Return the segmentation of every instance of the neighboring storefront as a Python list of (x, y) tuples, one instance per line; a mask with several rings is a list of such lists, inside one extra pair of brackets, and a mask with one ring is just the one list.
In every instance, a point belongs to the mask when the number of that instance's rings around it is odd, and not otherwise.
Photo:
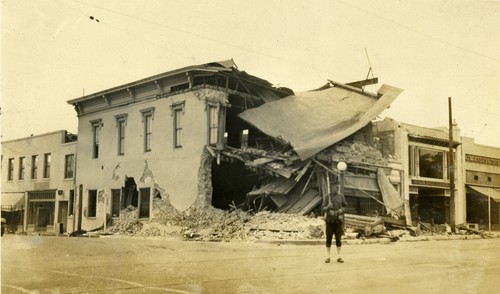
[[(375, 123), (375, 134), (380, 140), (381, 148), (389, 157), (393, 156), (402, 161), (405, 170), (404, 183), (405, 196), (409, 202), (411, 214), (411, 220), (414, 224), (419, 221), (440, 224), (451, 223), (451, 207), (449, 168), (449, 134), (447, 129), (433, 128), (427, 128), (401, 123), (387, 117), (382, 121)], [(460, 130), (455, 127), (453, 134), (453, 144), (455, 168), (455, 224), (465, 223), (465, 194), (462, 173)]]
[(463, 158), (465, 171), (464, 176), (464, 180), (466, 188), (467, 214), (467, 221), (473, 224), (477, 224), (477, 228), (486, 230), (493, 229), (500, 229), (500, 148), (476, 144), (472, 138), (463, 137), (462, 141), (463, 145)]
[(1, 196), (2, 214), (9, 217), (8, 223), (10, 232), (31, 231), (63, 233), (73, 231), (73, 219), (74, 185), (76, 154), (76, 136), (66, 131), (62, 130), (43, 134), (2, 142), (2, 192)]

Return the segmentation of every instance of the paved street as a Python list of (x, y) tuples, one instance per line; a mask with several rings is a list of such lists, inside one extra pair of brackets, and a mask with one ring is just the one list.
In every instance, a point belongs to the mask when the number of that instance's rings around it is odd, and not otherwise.
[(324, 293), (497, 293), (500, 274), (500, 239), (404, 242), (364, 245), (347, 245), (343, 247), (344, 264), (324, 264), (324, 247), (320, 245), (294, 245), (238, 242), (220, 243), (191, 242), (167, 239), (149, 239), (134, 237), (69, 238), (65, 237), (4, 235), (1, 240), (2, 258), (1, 287), (2, 293)]

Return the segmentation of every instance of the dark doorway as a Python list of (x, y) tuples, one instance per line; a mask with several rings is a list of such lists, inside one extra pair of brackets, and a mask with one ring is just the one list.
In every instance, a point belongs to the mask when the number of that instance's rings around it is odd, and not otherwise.
[(36, 217), (36, 230), (46, 230), (47, 225), (50, 225), (51, 209), (47, 207), (39, 207), (37, 208)]

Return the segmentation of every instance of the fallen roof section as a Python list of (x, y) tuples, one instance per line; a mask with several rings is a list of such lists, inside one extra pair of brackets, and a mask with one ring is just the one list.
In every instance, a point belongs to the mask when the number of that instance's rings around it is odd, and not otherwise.
[(372, 120), (376, 118), (384, 109), (388, 108), (393, 100), (404, 90), (384, 84), (378, 91), (378, 96), (374, 96), (351, 89), (347, 86), (341, 87), (337, 85), (326, 90), (297, 93), (277, 101), (266, 103), (259, 107), (247, 110), (238, 116), (270, 136), (290, 144), (302, 161), (330, 146), (351, 135), (368, 124)]

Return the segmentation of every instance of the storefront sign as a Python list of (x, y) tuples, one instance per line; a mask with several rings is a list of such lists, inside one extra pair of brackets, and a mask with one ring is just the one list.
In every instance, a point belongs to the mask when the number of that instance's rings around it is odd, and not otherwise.
[(433, 187), (440, 187), (449, 188), (450, 184), (447, 182), (436, 182), (432, 181), (418, 180), (412, 179), (412, 185), (426, 186)]
[(465, 157), (466, 161), (471, 162), (483, 164), (498, 166), (500, 166), (500, 159), (487, 157), (480, 156), (468, 154), (467, 153)]

